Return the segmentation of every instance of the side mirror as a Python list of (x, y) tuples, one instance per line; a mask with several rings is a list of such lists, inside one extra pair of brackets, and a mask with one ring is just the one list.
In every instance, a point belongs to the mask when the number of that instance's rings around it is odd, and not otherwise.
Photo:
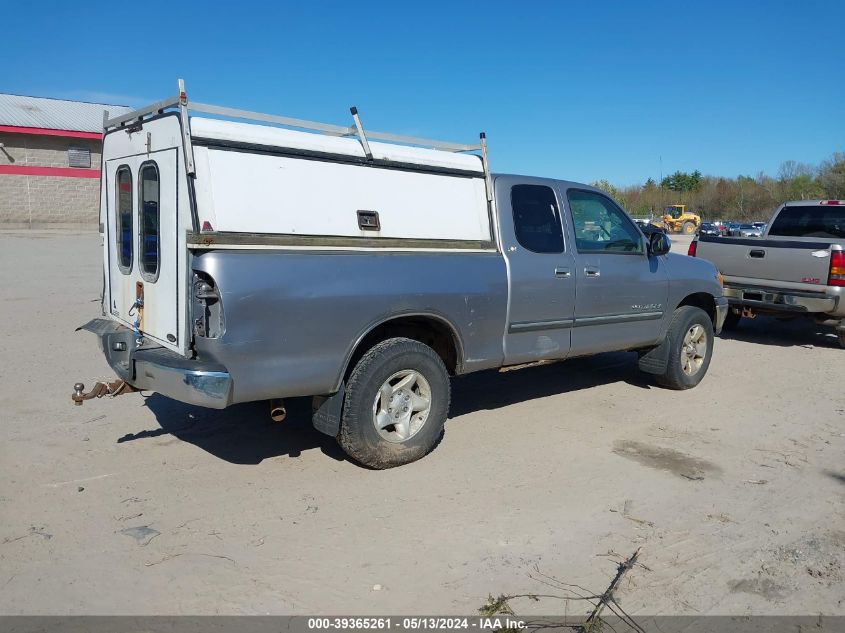
[(671, 248), (671, 242), (667, 235), (661, 232), (655, 232), (649, 236), (648, 249), (650, 255), (656, 256), (660, 256), (668, 254)]

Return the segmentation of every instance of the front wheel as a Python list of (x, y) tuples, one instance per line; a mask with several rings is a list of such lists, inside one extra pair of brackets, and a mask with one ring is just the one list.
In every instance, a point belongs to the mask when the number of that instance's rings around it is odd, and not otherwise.
[(449, 407), (450, 395), (449, 377), (442, 360), (430, 347), (412, 339), (392, 338), (377, 344), (362, 357), (355, 367), (347, 383), (338, 441), (348, 455), (365, 466), (376, 469), (383, 469), (407, 464), (423, 457), (435, 447), (442, 435)]
[(713, 325), (708, 314), (699, 308), (691, 306), (682, 306), (675, 311), (667, 333), (669, 348), (669, 356), (665, 373), (655, 377), (659, 385), (672, 389), (682, 390), (694, 387), (702, 380), (708, 369), (712, 355), (714, 339)]

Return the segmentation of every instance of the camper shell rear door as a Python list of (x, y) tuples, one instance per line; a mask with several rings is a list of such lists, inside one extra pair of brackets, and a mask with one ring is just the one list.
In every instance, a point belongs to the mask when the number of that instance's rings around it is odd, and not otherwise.
[(139, 125), (110, 131), (104, 138), (101, 207), (104, 229), (105, 309), (113, 319), (137, 331), (144, 339), (184, 355), (188, 350), (187, 307), (187, 270), (186, 231), (193, 230), (182, 149), (180, 121), (176, 115), (164, 115)]

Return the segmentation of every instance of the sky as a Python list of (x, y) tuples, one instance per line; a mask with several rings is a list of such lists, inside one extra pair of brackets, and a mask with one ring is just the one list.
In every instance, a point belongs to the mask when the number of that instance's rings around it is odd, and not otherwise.
[(775, 174), (785, 160), (816, 164), (845, 147), (845, 1), (833, 0), (735, 2), (561, 1), (353, 2), (190, 2), (104, 3), (0, 0), (4, 36), (0, 58), (0, 92), (140, 105), (175, 94), (177, 77), (185, 78), (189, 100), (346, 125), (351, 123), (349, 106), (357, 105), (365, 128), (472, 143), (480, 131), (487, 132), (492, 170), (589, 182), (605, 179), (616, 185), (635, 184), (680, 170), (723, 176)]

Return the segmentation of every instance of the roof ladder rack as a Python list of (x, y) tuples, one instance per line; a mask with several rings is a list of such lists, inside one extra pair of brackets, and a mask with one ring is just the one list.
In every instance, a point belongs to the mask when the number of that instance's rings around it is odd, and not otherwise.
[(113, 118), (108, 118), (108, 112), (104, 112), (104, 131), (126, 128), (132, 129), (143, 123), (144, 118), (161, 114), (169, 109), (178, 109), (181, 121), (187, 171), (191, 175), (195, 175), (194, 161), (190, 129), (190, 112), (201, 112), (228, 118), (262, 122), (335, 136), (357, 136), (368, 159), (373, 161), (373, 155), (369, 144), (369, 140), (378, 140), (401, 145), (409, 145), (456, 153), (469, 152), (480, 152), (485, 180), (485, 185), (488, 201), (492, 200), (492, 179), (489, 166), (486, 135), (482, 132), (478, 144), (467, 144), (373, 131), (364, 131), (357, 108), (351, 107), (354, 125), (348, 127), (212, 105), (188, 101), (183, 79), (178, 79), (178, 93), (174, 96)]

